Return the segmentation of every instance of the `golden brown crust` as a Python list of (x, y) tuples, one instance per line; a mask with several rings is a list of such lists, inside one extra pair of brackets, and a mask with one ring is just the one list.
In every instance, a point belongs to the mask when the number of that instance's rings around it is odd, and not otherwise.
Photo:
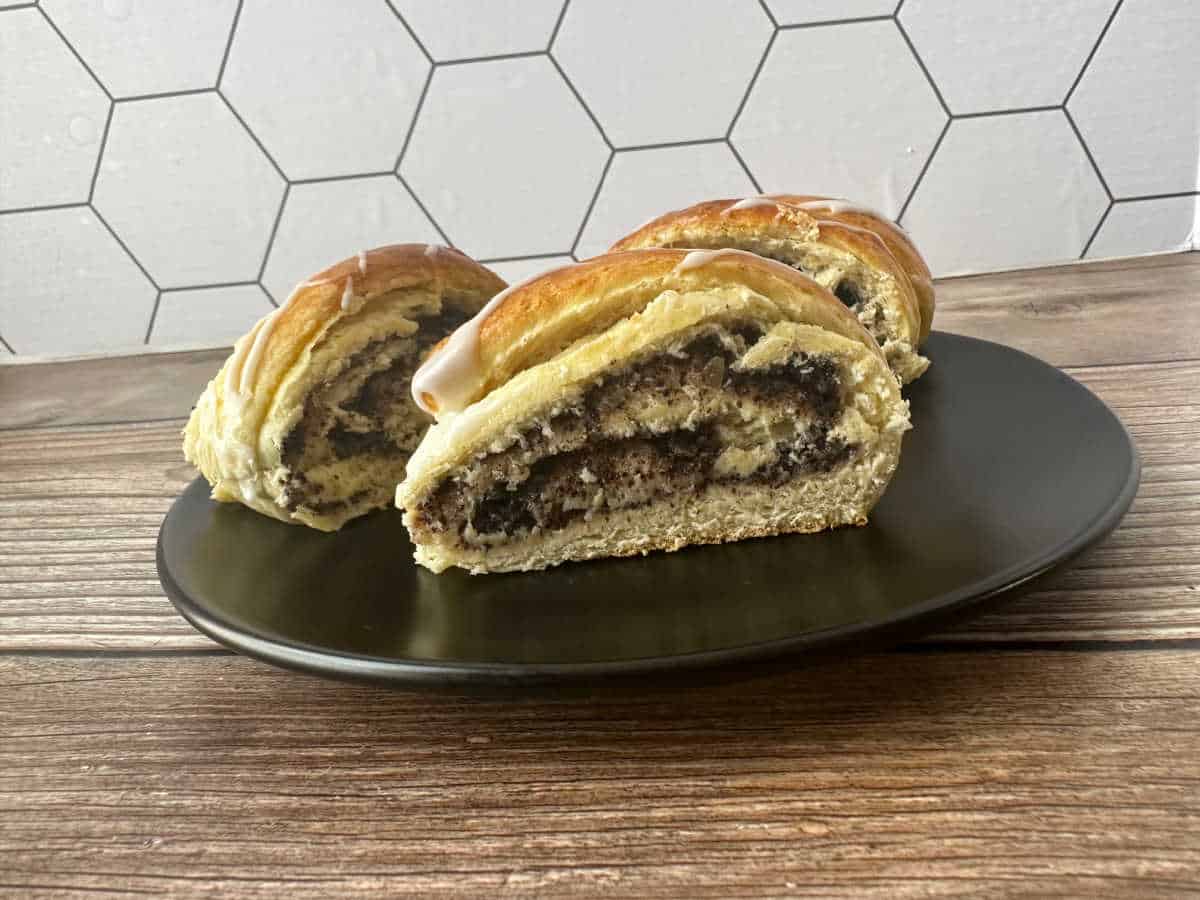
[(848, 250), (870, 265), (885, 272), (895, 278), (910, 312), (919, 343), (928, 336), (934, 312), (933, 290), (929, 270), (910, 239), (899, 227), (871, 211), (829, 198), (807, 195), (775, 194), (763, 198), (777, 203), (752, 204), (732, 209), (739, 201), (732, 199), (706, 201), (659, 216), (618, 241), (611, 247), (614, 251), (650, 246), (677, 245), (695, 235), (718, 231), (745, 237), (756, 235), (820, 242)]
[[(879, 353), (877, 343), (840, 301), (811, 278), (782, 263), (736, 250), (703, 251), (694, 256), (684, 249), (648, 248), (608, 254), (550, 272), (506, 291), (480, 323), (473, 367), (477, 381), (463, 395), (465, 405), (480, 398), (515, 375), (546, 360), (583, 337), (599, 333), (617, 321), (637, 313), (663, 292), (739, 286), (792, 307), (803, 304), (805, 320), (862, 343)], [(449, 350), (445, 341), (431, 352), (426, 364)], [(448, 411), (439, 407), (437, 397), (426, 397), (437, 415)]]
[(315, 335), (344, 313), (342, 301), (349, 278), (354, 299), (366, 301), (393, 291), (429, 284), (438, 293), (457, 293), (490, 296), (507, 286), (496, 274), (456, 249), (424, 244), (409, 243), (384, 246), (364, 251), (365, 266), (360, 265), (360, 256), (351, 257), (326, 268), (299, 285), (280, 308), (262, 347), (261, 360), (247, 386), (250, 393), (257, 393), (258, 387), (277, 384), (281, 373), (287, 370)]
[(423, 317), (439, 312), (446, 302), (473, 316), (505, 283), (491, 271), (456, 250), (423, 244), (400, 244), (373, 249), (339, 262), (298, 285), (285, 303), (260, 321), (237, 342), (232, 353), (197, 402), (184, 433), (184, 453), (213, 486), (214, 499), (241, 502), (271, 516), (328, 530), (339, 527), (342, 519), (289, 511), (281, 505), (282, 441), (302, 413), (307, 394), (346, 364), (356, 350), (391, 334), (411, 334), (420, 329)]
[(792, 204), (806, 203), (810, 205), (825, 201), (829, 204), (812, 211), (820, 218), (842, 222), (852, 226), (869, 230), (876, 234), (904, 269), (916, 294), (921, 312), (921, 324), (920, 341), (924, 341), (929, 335), (936, 305), (931, 273), (924, 259), (906, 232), (892, 221), (860, 207), (844, 208), (833, 198), (811, 195), (773, 194), (769, 196), (773, 199)]

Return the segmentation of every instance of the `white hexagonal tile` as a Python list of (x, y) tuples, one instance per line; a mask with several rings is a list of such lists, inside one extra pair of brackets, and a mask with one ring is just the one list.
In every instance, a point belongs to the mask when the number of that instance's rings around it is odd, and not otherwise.
[(553, 48), (553, 53), (600, 122), (609, 138), (617, 147), (724, 137), (773, 29), (758, 6), (741, 0), (706, 0), (702, 3), (674, 0), (646, 3), (635, 0), (575, 0), (569, 6)]
[(565, 0), (406, 0), (393, 0), (393, 4), (414, 31), (435, 60), (442, 61), (521, 52), (545, 50)]
[(127, 0), (42, 0), (42, 6), (114, 97), (214, 87), (237, 4), (236, 0), (172, 0), (168, 3)]
[(263, 289), (255, 284), (163, 292), (150, 335), (150, 345), (160, 347), (203, 346), (225, 346), (230, 345), (273, 307)]
[(1200, 57), (1200, 2), (1175, 3), (1129, 0), (1121, 8), (1067, 105), (1111, 190), (1118, 197), (1190, 191), (1200, 187), (1197, 159), (1200, 142), (1200, 78), (1197, 74), (1197, 61)]
[[(810, 193), (849, 197), (896, 216), (945, 124), (946, 116), (894, 23), (887, 20), (780, 32), (732, 134), (733, 142), (764, 189), (770, 192)], [(802, 85), (814, 85), (810, 97), (802, 96)]]
[(1107, 197), (1062, 111), (1056, 111), (956, 120), (952, 124), (903, 218), (936, 275), (944, 276), (984, 270), (997, 270), (1077, 259), (1107, 204)]
[(413, 242), (436, 243), (443, 241), (436, 229), (396, 177), (390, 174), (356, 179), (295, 185), (290, 189), (262, 281), (281, 303), (296, 284), (331, 264), (354, 255), (360, 250), (387, 244)]
[(215, 92), (116, 104), (93, 203), (161, 287), (181, 287), (207, 283), (255, 280), (284, 189), (283, 181)]
[(572, 264), (574, 260), (572, 256), (560, 255), (531, 259), (520, 259), (491, 261), (484, 264), (511, 285), (520, 283), (549, 270)]
[(781, 25), (800, 24), (887, 15), (891, 15), (895, 10), (898, 0), (767, 0), (767, 4), (776, 20)]
[(224, 93), (291, 180), (388, 170), (393, 167), (414, 114), (429, 66), (423, 54), (398, 19), (383, 2), (375, 0), (321, 0), (298, 7), (294, 0), (257, 0), (242, 9), (221, 87)]
[(6, 252), (0, 271), (0, 295), (3, 299), (0, 330), (13, 349), (20, 355), (62, 355), (99, 352), (141, 345), (157, 292), (89, 208), (77, 208), (27, 212), (0, 216), (0, 247), (20, 252)]
[(572, 243), (609, 153), (603, 140), (554, 67), (544, 56), (458, 65), (437, 69), (400, 170), (433, 216), (459, 248), (478, 258), (497, 258), (567, 251)]
[(86, 201), (108, 110), (108, 100), (101, 89), (35, 8), (5, 12), (0, 28), (0, 209)]
[(614, 158), (576, 251), (581, 259), (605, 252), (615, 241), (648, 220), (670, 210), (681, 208), (708, 199), (754, 195), (758, 193), (726, 143), (619, 152)]
[(1061, 104), (1099, 36), (1116, 0), (1007, 0), (1001, 3), (964, 4), (953, 0), (907, 0), (899, 17), (952, 113), (961, 114)]
[(1186, 251), (1192, 248), (1198, 225), (1196, 204), (1197, 198), (1190, 196), (1118, 203), (1113, 206), (1087, 252), (1087, 258), (1123, 257), (1156, 253)]

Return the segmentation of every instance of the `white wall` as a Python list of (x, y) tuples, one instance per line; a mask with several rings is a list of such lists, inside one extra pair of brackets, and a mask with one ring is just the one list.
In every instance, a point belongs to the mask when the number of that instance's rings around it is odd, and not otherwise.
[(572, 256), (584, 259), (651, 215), (702, 199), (780, 191), (844, 195), (879, 207), (909, 227), (941, 275), (1188, 248), (1196, 230), (1200, 143), (1200, 2), (1180, 0), (904, 0), (828, 0), (568, 0), (195, 0), (42, 0), (35, 4), (0, 2), (0, 355), (40, 356), (230, 342), (307, 275), (366, 246), (410, 240), (455, 244), (513, 280)]

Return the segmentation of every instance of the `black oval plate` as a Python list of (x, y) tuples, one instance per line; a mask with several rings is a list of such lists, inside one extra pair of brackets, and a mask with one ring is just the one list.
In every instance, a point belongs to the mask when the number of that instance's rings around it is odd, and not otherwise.
[(327, 675), (411, 682), (547, 682), (571, 677), (639, 673), (752, 661), (853, 642), (857, 645), (904, 638), (950, 614), (1024, 585), (1111, 532), (1132, 501), (1140, 477), (1137, 454), (1123, 425), (1101, 401), (1064, 373), (1024, 353), (985, 341), (935, 332), (926, 348), (934, 366), (909, 391), (914, 429), (907, 435), (899, 472), (866, 527), (755, 540), (633, 559), (569, 564), (541, 573), (471, 576), (455, 569), (437, 576), (416, 566), (400, 516), (394, 509), (365, 517), (330, 535), (281, 523), (237, 505), (213, 503), (202, 478), (193, 482), (170, 509), (160, 532), (157, 559), (161, 583), (175, 606), (195, 627), (224, 644), (270, 662)]

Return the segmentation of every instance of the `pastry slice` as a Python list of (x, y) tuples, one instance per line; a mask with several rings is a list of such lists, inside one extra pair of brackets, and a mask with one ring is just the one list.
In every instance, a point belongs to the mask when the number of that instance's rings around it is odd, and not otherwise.
[(472, 316), (506, 284), (494, 273), (457, 251), (432, 245), (402, 244), (366, 251), (331, 267), (298, 286), (283, 305), (263, 318), (235, 344), (234, 351), (199, 399), (184, 432), (184, 454), (210, 482), (215, 500), (239, 502), (267, 515), (330, 532), (363, 513), (388, 505), (406, 464), (433, 419), (414, 405), (409, 388), (412, 374), (427, 350)]
[(848, 309), (823, 286), (788, 266), (746, 252), (651, 249), (611, 254), (547, 273), (500, 295), (432, 354), (413, 379), (414, 397), (439, 419), (413, 457), (396, 495), (421, 564), (437, 572), (456, 565), (476, 573), (542, 569), (570, 560), (676, 550), (685, 546), (864, 523), (895, 470), (909, 420), (907, 405), (877, 343)]
[(656, 218), (614, 245), (614, 251), (644, 247), (737, 248), (780, 261), (809, 275), (834, 293), (875, 337), (897, 375), (905, 384), (920, 376), (930, 363), (917, 351), (930, 330), (935, 305), (929, 270), (904, 231), (877, 212), (845, 201), (796, 195), (774, 195), (736, 200), (709, 201)]

